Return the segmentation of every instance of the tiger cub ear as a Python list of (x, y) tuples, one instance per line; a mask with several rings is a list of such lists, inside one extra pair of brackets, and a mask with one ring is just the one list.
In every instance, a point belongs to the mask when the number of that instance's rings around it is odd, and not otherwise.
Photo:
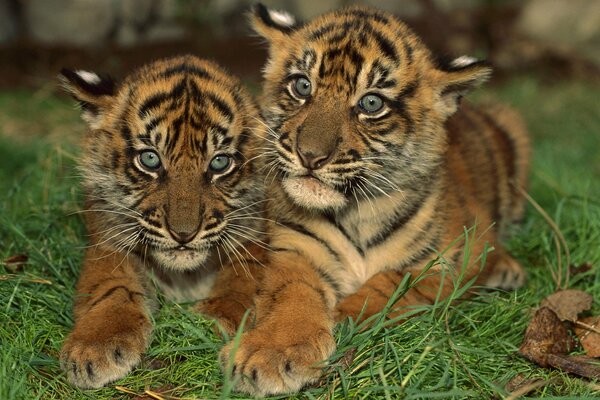
[(261, 3), (257, 3), (252, 9), (250, 15), (250, 21), (252, 26), (257, 33), (269, 41), (271, 45), (285, 38), (298, 27), (295, 17), (286, 11), (273, 10), (268, 8)]
[(492, 69), (489, 63), (467, 56), (462, 56), (448, 62), (438, 60), (435, 67), (434, 78), (437, 87), (439, 91), (440, 97), (436, 105), (441, 113), (447, 117), (451, 115), (457, 111), (460, 99), (466, 94), (488, 80), (492, 73)]
[(78, 101), (82, 109), (82, 119), (87, 122), (90, 127), (94, 129), (100, 126), (104, 114), (110, 105), (116, 92), (116, 83), (110, 78), (106, 77), (102, 77), (95, 73), (83, 70), (71, 70), (63, 68), (59, 75), (59, 79), (63, 88), (73, 97)]

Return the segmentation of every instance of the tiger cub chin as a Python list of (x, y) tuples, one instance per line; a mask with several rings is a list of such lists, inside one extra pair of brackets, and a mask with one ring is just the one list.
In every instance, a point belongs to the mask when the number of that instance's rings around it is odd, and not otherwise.
[[(464, 283), (478, 276), (478, 283), (508, 289), (522, 286), (525, 275), (519, 263), (505, 252), (497, 239), (507, 226), (523, 216), (524, 204), (518, 188), (526, 186), (529, 158), (527, 133), (519, 116), (505, 106), (493, 105), (482, 108), (458, 102), (463, 95), (489, 78), (491, 67), (466, 55), (447, 62), (439, 61), (407, 26), (391, 14), (370, 8), (352, 7), (328, 13), (305, 24), (297, 24), (290, 14), (257, 6), (251, 19), (255, 29), (269, 44), (269, 58), (265, 68), (263, 112), (270, 127), (270, 164), (277, 176), (269, 189), (270, 236), (273, 249), (256, 304), (254, 328), (242, 335), (238, 348), (228, 345), (222, 352), (222, 362), (233, 362), (235, 375), (241, 377), (236, 389), (258, 395), (294, 392), (319, 378), (324, 362), (336, 347), (332, 334), (335, 321), (348, 317), (366, 319), (382, 310), (407, 273), (414, 277), (441, 253), (445, 262), (437, 262), (419, 283), (407, 291), (393, 306), (387, 317), (400, 319), (405, 310), (449, 296), (460, 273)], [(463, 229), (472, 227), (469, 259), (465, 260)], [(484, 271), (479, 273), (486, 242), (494, 246)]]
[(140, 360), (149, 343), (152, 326), (150, 317), (153, 281), (161, 287), (167, 296), (179, 300), (201, 299), (210, 296), (211, 300), (199, 304), (199, 310), (220, 318), (233, 329), (250, 303), (261, 253), (252, 242), (261, 243), (255, 234), (261, 232), (262, 182), (257, 176), (262, 130), (256, 105), (237, 80), (213, 63), (191, 56), (184, 56), (154, 62), (142, 67), (117, 84), (92, 72), (63, 70), (60, 77), (63, 85), (81, 104), (83, 118), (90, 127), (84, 139), (80, 165), (85, 195), (85, 221), (90, 243), (84, 257), (74, 308), (75, 324), (61, 350), (61, 364), (70, 382), (82, 388), (96, 388), (126, 375)]

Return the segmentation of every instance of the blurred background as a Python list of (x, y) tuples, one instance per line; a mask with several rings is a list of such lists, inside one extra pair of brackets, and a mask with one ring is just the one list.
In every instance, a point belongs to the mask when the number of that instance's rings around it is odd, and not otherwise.
[[(0, 341), (10, 345), (0, 347), (0, 399), (25, 398), (63, 399), (84, 398), (63, 380), (57, 361), (59, 347), (72, 324), (72, 293), (86, 241), (80, 211), (82, 200), (76, 163), (79, 155), (78, 141), (87, 132), (74, 101), (60, 91), (56, 77), (62, 67), (92, 70), (121, 78), (136, 67), (159, 57), (187, 53), (214, 59), (242, 78), (255, 94), (260, 90), (260, 71), (267, 55), (263, 43), (249, 31), (245, 15), (253, 0), (0, 0), (0, 305)], [(437, 54), (450, 56), (471, 55), (489, 59), (495, 67), (494, 79), (468, 97), (473, 101), (499, 100), (512, 105), (524, 115), (533, 139), (534, 154), (530, 192), (567, 237), (573, 262), (600, 265), (600, 0), (371, 0), (361, 2), (393, 12), (405, 20)], [(194, 393), (203, 398), (216, 398), (222, 381), (212, 348), (189, 347), (211, 329), (197, 330), (179, 307), (164, 307), (156, 329), (161, 349), (154, 353), (172, 359), (157, 371), (141, 369), (127, 384), (142, 391), (145, 385), (171, 384), (199, 388)], [(545, 219), (530, 207), (525, 222), (507, 246), (529, 268), (531, 291), (514, 298), (515, 303), (502, 301), (502, 310), (509, 308), (506, 329), (515, 339), (508, 347), (502, 342), (502, 354), (516, 347), (525, 328), (522, 308), (537, 301), (529, 293), (544, 293), (552, 287), (547, 269), (533, 267), (549, 265), (554, 258), (553, 235)], [(353, 2), (346, 0), (263, 0), (267, 6), (290, 11), (301, 20)], [(481, 368), (478, 360), (472, 367), (495, 387), (497, 375), (490, 371), (501, 368), (509, 376), (515, 362), (512, 352), (505, 363)], [(115, 390), (108, 388), (96, 398), (116, 399)], [(201, 349), (181, 357), (171, 349)], [(518, 369), (529, 377), (531, 367), (523, 361)], [(565, 391), (585, 395), (587, 388), (575, 390), (568, 384)], [(378, 374), (372, 385), (381, 385)], [(505, 358), (491, 357), (491, 364)], [(187, 389), (173, 393), (182, 397)]]
[[(0, 0), (0, 88), (28, 87), (38, 88), (54, 84), (54, 77), (62, 66), (85, 68), (120, 76), (136, 66), (155, 58), (188, 52), (215, 59), (250, 82), (256, 82), (265, 56), (260, 40), (251, 35), (244, 15), (255, 1), (247, 0)], [(376, 0), (360, 1), (338, 0), (265, 0), (267, 6), (290, 11), (303, 21), (346, 4), (361, 3), (391, 11), (409, 23), (436, 52), (451, 55), (468, 54), (487, 57), (495, 64), (499, 77), (519, 71), (538, 71), (551, 80), (564, 79), (574, 75), (597, 79), (600, 62), (600, 0)]]

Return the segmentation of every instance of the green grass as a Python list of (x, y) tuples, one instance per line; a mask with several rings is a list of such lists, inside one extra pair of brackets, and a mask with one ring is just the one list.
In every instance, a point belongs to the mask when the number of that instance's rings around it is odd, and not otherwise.
[[(72, 213), (80, 207), (80, 192), (73, 168), (77, 138), (85, 131), (71, 102), (55, 98), (50, 93), (0, 92), (0, 260), (21, 252), (30, 256), (23, 270), (13, 273), (0, 265), (0, 399), (130, 399), (136, 396), (114, 389), (116, 384), (141, 395), (146, 389), (172, 388), (170, 395), (188, 398), (231, 398), (215, 358), (222, 343), (212, 331), (211, 323), (186, 310), (186, 306), (165, 302), (156, 316), (154, 338), (143, 366), (114, 385), (100, 390), (81, 391), (68, 385), (56, 362), (60, 347), (72, 324), (72, 296), (85, 240), (81, 217)], [(339, 350), (321, 384), (300, 394), (297, 398), (397, 398), (400, 392), (406, 398), (493, 398), (506, 396), (505, 384), (519, 373), (528, 378), (553, 379), (550, 383), (528, 395), (532, 397), (586, 398), (599, 394), (584, 380), (538, 367), (521, 358), (517, 352), (534, 306), (555, 289), (549, 270), (558, 264), (552, 232), (542, 217), (530, 207), (524, 224), (516, 229), (507, 246), (527, 268), (530, 280), (524, 289), (514, 293), (488, 292), (448, 307), (444, 302), (392, 329), (380, 325), (363, 332), (346, 323), (337, 330)], [(545, 86), (526, 76), (477, 94), (478, 99), (493, 96), (522, 109), (534, 138), (534, 157), (531, 194), (557, 223), (568, 241), (573, 263), (590, 262), (600, 266), (600, 119), (597, 108), (600, 89), (583, 82), (564, 82)], [(598, 268), (571, 279), (572, 286), (596, 295), (593, 312), (599, 314), (600, 273)]]

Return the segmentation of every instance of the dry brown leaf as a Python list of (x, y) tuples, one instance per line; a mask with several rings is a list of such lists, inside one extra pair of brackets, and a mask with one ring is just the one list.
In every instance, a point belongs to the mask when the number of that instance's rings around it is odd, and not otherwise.
[(578, 265), (571, 265), (570, 267), (570, 271), (571, 277), (588, 272), (593, 268), (592, 264), (588, 262)]
[(600, 357), (600, 316), (594, 316), (585, 318), (579, 320), (577, 325), (574, 330), (582, 346), (586, 352), (587, 356), (592, 357)]
[(560, 320), (565, 321), (576, 321), (580, 313), (591, 308), (593, 299), (592, 296), (585, 292), (578, 290), (569, 289), (558, 291), (547, 297), (541, 302), (541, 307), (547, 307), (554, 311)]
[(25, 254), (16, 254), (7, 258), (2, 262), (6, 268), (9, 272), (13, 273), (22, 272), (24, 264), (28, 261), (28, 256)]
[(542, 307), (537, 310), (528, 327), (525, 334), (524, 340), (519, 350), (523, 356), (543, 367), (548, 367), (547, 354), (568, 354), (574, 347), (574, 342), (569, 334), (568, 330), (557, 316), (554, 311), (546, 307)]

